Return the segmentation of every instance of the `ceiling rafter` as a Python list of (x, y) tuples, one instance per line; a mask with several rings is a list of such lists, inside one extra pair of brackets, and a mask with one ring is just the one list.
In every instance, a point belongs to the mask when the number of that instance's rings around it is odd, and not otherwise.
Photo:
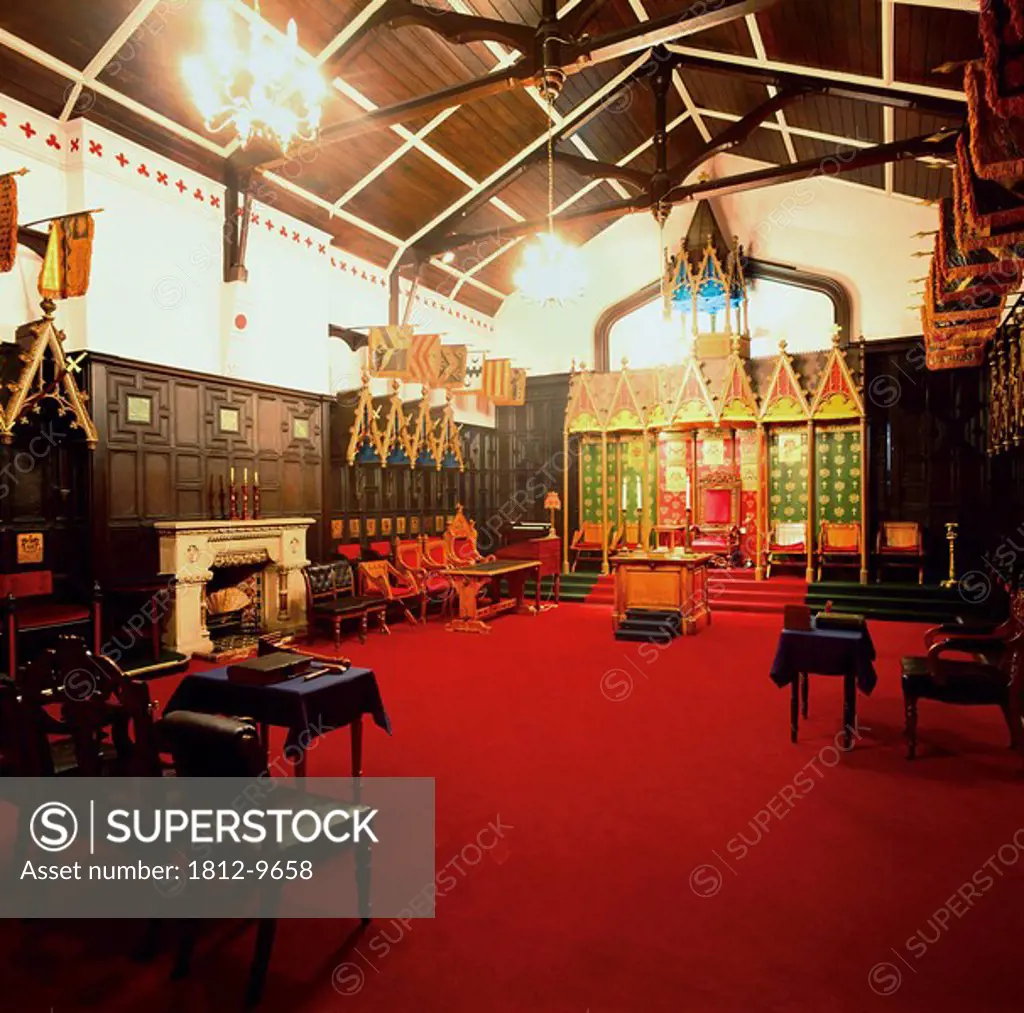
[[(880, 20), (882, 67), (882, 79), (885, 85), (893, 85), (895, 78), (895, 0), (881, 0), (881, 15)], [(885, 106), (882, 111), (883, 119), (883, 141), (890, 144), (895, 138), (895, 109), (890, 106)], [(890, 162), (884, 168), (885, 192), (891, 195), (894, 191), (894, 166)]]
[(68, 121), (78, 102), (84, 87), (92, 86), (99, 75), (122, 47), (150, 15), (160, 0), (140, 0), (84, 69), (81, 81), (74, 83), (59, 117), (59, 122), (64, 123)]
[[(508, 240), (464, 272), (468, 279), (490, 264), (506, 254), (523, 240), (525, 236), (517, 236)], [(601, 181), (597, 179), (592, 179), (560, 203), (555, 209), (556, 216), (561, 214), (599, 186)], [(642, 142), (615, 163), (621, 167), (626, 167), (643, 153), (653, 147), (653, 136)], [(670, 136), (673, 130), (683, 123), (691, 120), (691, 114), (687, 109), (667, 124), (666, 133)]]
[[(672, 84), (705, 142), (710, 141), (711, 135), (698, 111), (690, 93), (678, 71), (673, 69), (672, 78)], [(629, 6), (640, 23), (650, 22), (650, 17), (642, 0), (629, 0)], [(747, 15), (752, 18), (755, 15)]]
[[(748, 33), (758, 61), (763, 65), (768, 60), (756, 15), (748, 15), (745, 20)], [(781, 129), (781, 134), (790, 162), (794, 163), (798, 161), (797, 155), (792, 141), (784, 111), (780, 109), (776, 114), (776, 122)], [(774, 85), (770, 84), (765, 86), (769, 97), (774, 97), (779, 89)]]
[(848, 85), (849, 98), (864, 101), (876, 101), (883, 104), (890, 99), (894, 105), (916, 104), (947, 114), (955, 110), (964, 111), (966, 100), (962, 90), (940, 88), (933, 86), (900, 82), (886, 83), (882, 78), (767, 59), (763, 63), (755, 58), (700, 49), (677, 44), (668, 44), (668, 49), (686, 59), (686, 66), (748, 76), (769, 74), (814, 79), (829, 83), (834, 90), (841, 91)]
[[(497, 169), (476, 187), (449, 205), (409, 238), (397, 252), (389, 265), (389, 272), (395, 270), (416, 244), (442, 227), (470, 203), (505, 180), (546, 144), (546, 135), (541, 135)], [(561, 125), (554, 134), (564, 133), (579, 123), (608, 96), (613, 94), (647, 63), (649, 52), (644, 52), (590, 96), (572, 108), (564, 117)]]

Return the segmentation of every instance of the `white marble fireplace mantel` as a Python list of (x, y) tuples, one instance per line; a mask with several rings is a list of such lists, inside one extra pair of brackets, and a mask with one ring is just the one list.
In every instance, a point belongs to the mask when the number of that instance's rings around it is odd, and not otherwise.
[(290, 630), (305, 625), (305, 590), (300, 571), (309, 563), (306, 551), (306, 531), (316, 521), (308, 516), (251, 520), (167, 521), (153, 524), (159, 537), (160, 574), (174, 578), (174, 604), (164, 637), (166, 646), (185, 654), (211, 651), (212, 643), (206, 627), (206, 584), (213, 576), (213, 569), (220, 566), (262, 565), (264, 584), (262, 625), (267, 631)]

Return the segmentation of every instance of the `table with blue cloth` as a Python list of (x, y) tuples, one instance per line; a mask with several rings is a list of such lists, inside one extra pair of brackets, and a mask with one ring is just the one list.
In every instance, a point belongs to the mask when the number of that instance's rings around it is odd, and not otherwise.
[(804, 719), (808, 715), (809, 675), (813, 674), (842, 676), (844, 680), (844, 745), (849, 749), (856, 720), (856, 689), (869, 696), (878, 681), (874, 667), (875, 651), (866, 625), (860, 629), (818, 629), (815, 622), (809, 630), (782, 630), (771, 671), (771, 678), (780, 687), (791, 685), (791, 742), (797, 743), (801, 696)]
[[(261, 740), (266, 749), (268, 725), (288, 729), (285, 756), (292, 758), (296, 776), (305, 777), (306, 755), (312, 742), (327, 732), (349, 726), (351, 739), (352, 777), (362, 777), (362, 717), (367, 713), (386, 733), (391, 734), (391, 724), (382, 702), (376, 677), (370, 669), (353, 667), (342, 673), (329, 671), (308, 679), (305, 675), (272, 684), (256, 685), (229, 680), (226, 667), (192, 674), (183, 679), (169, 701), (164, 713), (183, 710), (250, 718), (260, 724)], [(319, 666), (315, 662), (307, 674), (312, 675)]]

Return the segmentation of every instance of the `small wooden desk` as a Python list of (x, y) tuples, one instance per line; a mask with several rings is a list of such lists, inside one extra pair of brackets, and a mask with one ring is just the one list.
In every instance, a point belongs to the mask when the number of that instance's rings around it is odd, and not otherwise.
[[(451, 579), (458, 595), (459, 617), (446, 625), (447, 631), (485, 633), (490, 631), (490, 626), (485, 620), (509, 611), (539, 613), (541, 602), (540, 562), (536, 560), (498, 560), (465, 567), (447, 569), (447, 574)], [(483, 586), (493, 582), (495, 589), (501, 577), (507, 578), (514, 598), (499, 599), (482, 608), (478, 604), (479, 591)], [(535, 604), (532, 608), (525, 605), (525, 585), (532, 572), (535, 579)]]
[(560, 602), (560, 587), (562, 563), (561, 539), (556, 536), (533, 539), (521, 540), (496, 549), (494, 554), (498, 560), (537, 560), (541, 564), (539, 578), (552, 577), (555, 603)]
[(619, 553), (611, 559), (615, 570), (615, 595), (613, 622), (616, 629), (625, 618), (628, 609), (678, 612), (682, 620), (681, 628), (684, 635), (698, 633), (698, 621), (703, 618), (706, 625), (711, 623), (711, 612), (707, 594), (707, 573), (711, 555), (687, 553), (681, 550), (656, 552), (646, 551)]

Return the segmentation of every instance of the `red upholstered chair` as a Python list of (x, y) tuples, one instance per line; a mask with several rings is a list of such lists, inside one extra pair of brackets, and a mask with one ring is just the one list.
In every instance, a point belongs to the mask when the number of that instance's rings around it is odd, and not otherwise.
[[(443, 567), (426, 560), (422, 539), (397, 540), (395, 548), (395, 566), (398, 571), (410, 577), (424, 590), (428, 602), (440, 602), (442, 606), (442, 615), (448, 611), (449, 604), (452, 600), (452, 584)], [(440, 544), (443, 553), (443, 540), (438, 540)]]
[(917, 569), (919, 585), (923, 583), (923, 572), (924, 556), (921, 526), (917, 522), (895, 521), (881, 522), (876, 539), (876, 556), (877, 580), (881, 580), (883, 568), (887, 566), (903, 566)]
[(398, 602), (408, 621), (414, 624), (418, 621), (410, 611), (405, 602), (419, 601), (419, 621), (424, 621), (426, 617), (426, 598), (424, 590), (409, 574), (400, 572), (388, 559), (364, 561), (359, 564), (359, 587), (361, 596), (383, 598), (388, 602)]
[(698, 495), (695, 523), (691, 526), (690, 543), (693, 550), (729, 557), (739, 542), (739, 525), (740, 485), (738, 480), (729, 480), (702, 487)]
[[(603, 559), (603, 525), (598, 522), (583, 522), (580, 529), (575, 532), (569, 548), (571, 559), (570, 571), (574, 573), (579, 562), (584, 560), (595, 559), (599, 561)], [(621, 532), (614, 525), (609, 530), (608, 546), (607, 550), (610, 555), (621, 545)]]
[(340, 543), (336, 545), (336, 552), (338, 556), (347, 559), (352, 564), (357, 563), (361, 557), (362, 553), (362, 547), (360, 543)]
[(445, 543), (443, 537), (422, 535), (421, 538), (424, 566), (429, 569), (436, 570), (446, 570), (448, 562)]
[(393, 551), (393, 545), (391, 539), (381, 539), (369, 543), (367, 554), (371, 558), (392, 559)]
[(54, 597), (53, 573), (47, 569), (0, 575), (0, 596), (6, 600), (6, 614), (3, 628), (6, 638), (8, 672), (15, 674), (18, 669), (18, 641), (21, 634), (32, 632), (66, 630), (72, 627), (90, 626), (89, 637), (94, 652), (99, 654), (102, 639), (101, 618), (101, 598), (99, 584), (94, 585), (92, 601), (87, 604), (63, 601)]
[(774, 521), (769, 532), (767, 548), (765, 552), (766, 563), (765, 578), (770, 580), (772, 565), (805, 565), (807, 557), (807, 522), (792, 522)]
[(861, 525), (856, 522), (834, 522), (822, 521), (820, 530), (818, 550), (818, 562), (817, 579), (821, 581), (824, 566), (847, 567), (860, 569), (861, 559)]

